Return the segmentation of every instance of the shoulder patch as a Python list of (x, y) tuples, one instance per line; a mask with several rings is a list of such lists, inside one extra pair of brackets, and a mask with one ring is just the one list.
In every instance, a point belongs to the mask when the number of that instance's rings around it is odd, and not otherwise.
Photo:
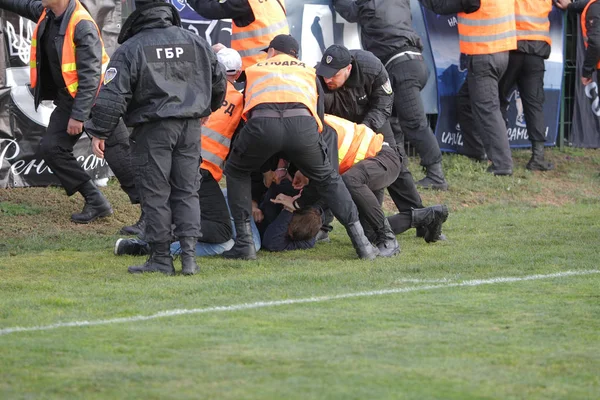
[(104, 75), (104, 85), (106, 85), (116, 77), (117, 73), (117, 69), (113, 67), (107, 69)]
[(391, 84), (389, 78), (382, 86), (382, 88), (386, 94), (391, 95), (393, 92)]

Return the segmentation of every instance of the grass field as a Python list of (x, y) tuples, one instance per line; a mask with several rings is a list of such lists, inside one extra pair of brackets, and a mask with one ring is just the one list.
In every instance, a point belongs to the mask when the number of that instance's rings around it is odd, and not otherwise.
[[(445, 156), (444, 163), (452, 189), (444, 193), (423, 192), (425, 204), (447, 203), (452, 212), (443, 230), (450, 240), (429, 245), (414, 236), (414, 229), (399, 237), (403, 252), (396, 258), (359, 262), (342, 227), (336, 224), (331, 243), (306, 251), (273, 254), (260, 252), (258, 261), (244, 262), (215, 258), (197, 259), (203, 270), (197, 276), (128, 275), (125, 267), (145, 260), (134, 257), (114, 257), (112, 250), (118, 228), (137, 219), (137, 210), (113, 182), (104, 190), (117, 212), (113, 217), (84, 226), (70, 224), (67, 217), (81, 208), (80, 197), (67, 198), (59, 188), (0, 189), (0, 399), (111, 399), (116, 398), (189, 399), (596, 399), (600, 397), (600, 267), (598, 263), (600, 229), (600, 151), (569, 149), (548, 153), (558, 170), (547, 173), (532, 173), (523, 169), (529, 153), (514, 151), (517, 168), (512, 178), (497, 178), (485, 173), (485, 166), (454, 156)], [(416, 179), (423, 176), (412, 159)]]

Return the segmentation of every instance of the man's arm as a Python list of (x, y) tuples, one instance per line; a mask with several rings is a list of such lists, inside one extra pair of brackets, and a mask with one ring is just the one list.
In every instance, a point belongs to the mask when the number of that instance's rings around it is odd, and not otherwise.
[(71, 113), (71, 118), (80, 121), (84, 121), (89, 118), (90, 112), (100, 84), (102, 68), (102, 43), (97, 29), (93, 22), (89, 21), (80, 21), (75, 28), (74, 40), (78, 81), (78, 87)]
[(481, 2), (480, 0), (419, 0), (421, 4), (425, 7), (429, 9), (437, 14), (442, 15), (453, 14), (461, 12), (470, 13), (476, 12), (480, 8)]
[(228, 19), (247, 18), (251, 15), (253, 15), (252, 10), (247, 0), (229, 0), (225, 1), (215, 0), (188, 0), (187, 4), (195, 10), (198, 14), (207, 19)]
[(392, 113), (394, 96), (386, 69), (381, 64), (381, 70), (374, 80), (369, 101), (371, 108), (364, 117), (362, 123), (374, 130), (377, 131), (384, 125)]
[(582, 71), (582, 76), (586, 78), (591, 78), (593, 73), (596, 69), (596, 65), (600, 59), (600, 3), (596, 2), (589, 7), (586, 17), (586, 25), (588, 37), (588, 46), (585, 53), (585, 58)]
[(353, 23), (357, 23), (359, 18), (359, 11), (358, 6), (354, 0), (334, 0), (334, 8), (343, 18), (349, 22)]
[(35, 0), (0, 0), (0, 8), (14, 13), (31, 20), (37, 23), (44, 9), (42, 5), (41, 1)]
[(212, 72), (212, 80), (211, 103), (211, 111), (216, 111), (221, 107), (227, 91), (227, 83), (226, 74), (224, 68), (218, 61), (216, 57), (212, 51), (208, 51), (209, 54), (212, 58), (211, 62)]
[(554, 0), (554, 5), (563, 10), (566, 10), (570, 12), (578, 13), (582, 13), (585, 8), (590, 0), (578, 0), (574, 1), (570, 0)]
[(84, 125), (87, 132), (93, 136), (101, 139), (105, 139), (111, 135), (119, 121), (120, 117), (125, 114), (128, 105), (132, 97), (132, 87), (136, 87), (137, 77), (136, 61), (135, 56), (127, 55), (125, 51), (121, 51), (121, 46), (114, 54), (109, 64), (104, 81), (92, 110), (92, 116), (90, 120), (86, 121)]

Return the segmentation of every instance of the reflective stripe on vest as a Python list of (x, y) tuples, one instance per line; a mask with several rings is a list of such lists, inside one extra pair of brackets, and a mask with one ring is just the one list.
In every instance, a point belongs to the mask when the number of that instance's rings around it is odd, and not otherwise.
[(551, 46), (550, 27), (550, 22), (548, 17), (552, 9), (552, 0), (519, 0), (515, 2), (515, 9), (517, 36), (517, 40), (545, 41)]
[(222, 178), (224, 163), (230, 149), (232, 138), (241, 119), (243, 107), (243, 95), (229, 82), (227, 82), (227, 90), (224, 102), (220, 108), (212, 113), (206, 123), (201, 129), (201, 149), (202, 161), (201, 168), (208, 170), (217, 182)]
[(383, 145), (383, 135), (377, 134), (367, 126), (362, 124), (357, 124), (342, 118), (327, 114), (325, 116), (325, 123), (332, 127), (336, 132), (338, 136), (338, 144), (339, 174), (343, 174), (358, 162), (375, 156), (381, 149)]
[(245, 105), (243, 115), (244, 120), (248, 118), (248, 112), (257, 105), (268, 103), (300, 103), (306, 106), (315, 118), (319, 127), (319, 132), (322, 132), (322, 124), (316, 111), (318, 97), (316, 85), (316, 76), (315, 69), (296, 59), (286, 54), (281, 54), (256, 64), (246, 70), (247, 81), (245, 92)]
[[(75, 97), (78, 89), (78, 81), (76, 59), (76, 49), (74, 41), (75, 30), (77, 25), (80, 21), (91, 21), (97, 29), (102, 47), (102, 64), (101, 75), (98, 88), (99, 89), (109, 62), (109, 58), (105, 50), (103, 42), (96, 24), (90, 15), (81, 4), (78, 0), (75, 0), (75, 9), (71, 16), (65, 33), (61, 61), (61, 68), (62, 74), (67, 90), (72, 97)], [(46, 9), (44, 9), (33, 32), (30, 51), (30, 79), (31, 87), (35, 88), (37, 84), (37, 49), (38, 43), (37, 39), (39, 26), (46, 17), (47, 13)]]
[(231, 48), (237, 50), (242, 58), (242, 69), (244, 70), (249, 66), (266, 59), (266, 52), (263, 51), (274, 37), (280, 34), (289, 34), (289, 28), (286, 16), (284, 0), (273, 0), (269, 1), (261, 0), (247, 0), (250, 6), (255, 18), (253, 22), (247, 26), (243, 27), (239, 27), (232, 22)]
[[(587, 50), (588, 44), (588, 38), (586, 22), (587, 14), (588, 11), (590, 6), (598, 0), (590, 0), (584, 9), (584, 10), (581, 15), (581, 21), (580, 21), (584, 43), (584, 44)], [(600, 59), (596, 65), (596, 69), (600, 69)]]
[(478, 11), (469, 14), (463, 13), (458, 13), (458, 25), (460, 48), (461, 53), (472, 55), (490, 54), (517, 49), (515, 11), (514, 1), (510, 0), (481, 0), (481, 5)]

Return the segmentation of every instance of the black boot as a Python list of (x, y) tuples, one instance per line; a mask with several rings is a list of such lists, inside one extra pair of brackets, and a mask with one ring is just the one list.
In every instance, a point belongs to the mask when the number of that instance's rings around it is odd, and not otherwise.
[(412, 210), (412, 227), (419, 228), (425, 227), (424, 238), (427, 243), (434, 242), (440, 240), (442, 225), (447, 219), (449, 212), (446, 205), (437, 205), (435, 206)]
[(138, 238), (143, 238), (144, 233), (146, 224), (145, 215), (143, 208), (141, 210), (141, 214), (138, 221), (134, 224), (129, 226), (125, 226), (121, 229), (119, 233), (123, 235), (127, 235), (138, 236)]
[(422, 179), (416, 182), (416, 186), (420, 188), (445, 191), (448, 190), (448, 184), (445, 179), (443, 171), (441, 162), (439, 162), (425, 167), (426, 171), (426, 176)]
[[(417, 226), (416, 229), (416, 237), (423, 238), (424, 238), (427, 233), (427, 226), (423, 225), (421, 226)], [(446, 241), (447, 239), (446, 235), (442, 233), (439, 236), (438, 241)]]
[(256, 258), (256, 250), (252, 235), (251, 224), (249, 218), (239, 223), (235, 223), (236, 233), (235, 243), (233, 248), (222, 253), (223, 257), (232, 259), (255, 260)]
[(166, 275), (174, 275), (175, 273), (172, 256), (170, 254), (170, 242), (165, 242), (163, 243), (150, 243), (150, 255), (146, 262), (142, 265), (132, 266), (128, 267), (128, 272), (133, 273), (156, 272), (160, 272)]
[(179, 239), (181, 250), (182, 272), (183, 275), (193, 275), (197, 273), (200, 269), (196, 262), (196, 248), (197, 238), (193, 237), (183, 237)]
[(331, 241), (328, 234), (328, 231), (323, 230), (319, 230), (319, 231), (315, 237), (316, 243), (328, 243)]
[(363, 228), (359, 221), (356, 221), (345, 228), (357, 253), (360, 259), (374, 260), (379, 253), (379, 250), (371, 244), (365, 235)]
[(391, 257), (396, 255), (400, 253), (401, 249), (399, 244), (393, 231), (386, 217), (384, 220), (384, 226), (377, 232), (377, 236), (376, 243), (378, 249), (381, 257)]
[(150, 247), (148, 243), (142, 240), (138, 239), (125, 239), (121, 238), (116, 241), (114, 251), (114, 255), (130, 255), (137, 256), (146, 255), (150, 254)]
[(80, 186), (78, 191), (81, 193), (85, 200), (85, 204), (81, 213), (76, 213), (71, 215), (71, 221), (76, 223), (85, 224), (89, 223), (99, 218), (111, 215), (113, 212), (111, 205), (98, 188), (94, 184), (91, 180), (89, 180)]
[(554, 166), (552, 163), (545, 161), (544, 157), (545, 145), (544, 141), (532, 141), (532, 156), (526, 166), (526, 169), (534, 171), (546, 171), (553, 170)]

